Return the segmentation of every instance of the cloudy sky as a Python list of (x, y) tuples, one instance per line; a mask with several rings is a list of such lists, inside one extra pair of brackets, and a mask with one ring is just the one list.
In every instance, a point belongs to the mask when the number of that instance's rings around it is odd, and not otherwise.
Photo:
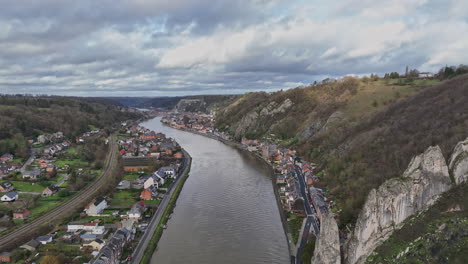
[(299, 0), (81, 0), (68, 1), (62, 0), (0, 0), (0, 93), (21, 93), (96, 96), (148, 96), (194, 94), (240, 93), (259, 90), (270, 91), (295, 87), (326, 78), (354, 74), (383, 73), (393, 71), (403, 72), (406, 65), (425, 71), (435, 71), (442, 66), (468, 63), (468, 0), (347, 0), (331, 1)]

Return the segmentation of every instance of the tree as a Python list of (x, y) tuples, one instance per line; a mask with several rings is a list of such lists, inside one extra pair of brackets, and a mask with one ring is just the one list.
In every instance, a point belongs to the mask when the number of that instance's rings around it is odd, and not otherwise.
[(67, 189), (63, 189), (59, 191), (58, 194), (59, 197), (66, 197), (70, 195), (70, 193)]
[(56, 256), (48, 255), (43, 257), (42, 257), (40, 261), (40, 264), (61, 264), (64, 262), (60, 262), (62, 261)]

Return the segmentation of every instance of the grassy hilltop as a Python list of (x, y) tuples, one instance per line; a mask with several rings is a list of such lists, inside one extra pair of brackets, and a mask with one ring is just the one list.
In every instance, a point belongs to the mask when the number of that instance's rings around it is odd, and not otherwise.
[(321, 184), (328, 189), (338, 205), (336, 209), (339, 213), (341, 227), (354, 222), (370, 189), (377, 187), (387, 179), (400, 176), (407, 166), (412, 156), (421, 153), (430, 145), (440, 144), (446, 159), (457, 142), (468, 137), (468, 75), (466, 74), (444, 81), (433, 79), (406, 79), (360, 78), (346, 77), (337, 81), (326, 81), (320, 84), (267, 94), (262, 92), (246, 94), (227, 107), (217, 113), (217, 128), (232, 132), (238, 139), (244, 136), (251, 138), (264, 138), (298, 150), (304, 158), (317, 163), (325, 170)]

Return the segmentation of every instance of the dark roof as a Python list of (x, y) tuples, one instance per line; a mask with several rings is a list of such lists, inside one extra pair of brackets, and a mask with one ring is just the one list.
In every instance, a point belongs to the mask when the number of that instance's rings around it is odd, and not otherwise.
[(53, 237), (49, 235), (43, 235), (45, 236), (40, 236), (35, 239), (38, 241), (47, 241)]
[(124, 157), (123, 160), (123, 165), (126, 166), (153, 166), (155, 161), (156, 161), (156, 158), (152, 157), (141, 156), (137, 157)]
[(47, 187), (50, 191), (55, 192), (57, 192), (59, 189), (60, 188), (54, 185), (49, 186)]
[(12, 191), (10, 192), (9, 192), (6, 194), (5, 195), (10, 198), (12, 199), (16, 197), (17, 193), (18, 192)]
[(104, 197), (97, 197), (95, 200), (94, 205), (97, 206), (103, 201), (105, 200)]
[(0, 183), (1, 186), (6, 189), (11, 187), (14, 185), (12, 183), (8, 182), (2, 182), (4, 183)]
[(41, 243), (36, 240), (33, 239), (31, 240), (25, 244), (23, 244), (33, 248), (37, 248), (40, 244)]

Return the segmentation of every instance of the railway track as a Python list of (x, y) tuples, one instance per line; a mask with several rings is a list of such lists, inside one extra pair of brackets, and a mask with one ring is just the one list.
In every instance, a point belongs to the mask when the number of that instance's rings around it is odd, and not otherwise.
[(29, 240), (35, 237), (37, 231), (40, 228), (54, 224), (56, 220), (61, 220), (70, 216), (79, 209), (83, 207), (93, 199), (105, 185), (109, 183), (108, 180), (112, 179), (112, 171), (116, 164), (117, 146), (115, 135), (112, 135), (109, 141), (110, 145), (109, 152), (105, 161), (103, 173), (98, 178), (69, 200), (59, 205), (55, 208), (43, 215), (0, 237), (0, 250), (8, 250), (28, 241)]

